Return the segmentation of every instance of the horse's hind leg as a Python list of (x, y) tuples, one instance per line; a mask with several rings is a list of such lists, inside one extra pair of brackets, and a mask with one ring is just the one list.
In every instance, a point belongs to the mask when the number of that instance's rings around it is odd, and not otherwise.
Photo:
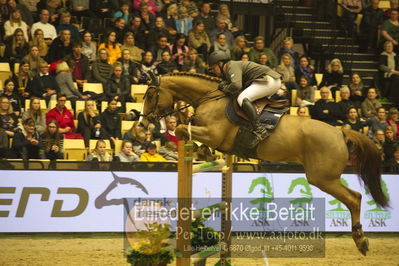
[(364, 255), (366, 255), (368, 248), (368, 239), (364, 235), (360, 222), (361, 195), (361, 194), (348, 188), (342, 184), (341, 184), (339, 175), (335, 176), (331, 176), (331, 173), (326, 173), (326, 171), (319, 169), (319, 173), (307, 174), (309, 183), (319, 188), (323, 191), (331, 195), (337, 199), (342, 202), (347, 206), (351, 213), (352, 227), (352, 236), (359, 251)]

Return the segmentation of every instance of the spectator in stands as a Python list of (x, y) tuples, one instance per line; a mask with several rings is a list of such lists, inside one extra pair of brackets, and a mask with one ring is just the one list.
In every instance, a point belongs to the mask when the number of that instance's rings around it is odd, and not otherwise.
[(183, 34), (178, 33), (176, 37), (174, 44), (173, 44), (169, 46), (170, 51), (170, 55), (172, 55), (171, 59), (179, 68), (180, 70), (182, 67), (184, 62), (184, 58), (188, 55), (189, 49), (189, 48), (186, 43), (186, 36)]
[(108, 53), (106, 49), (102, 48), (103, 49), (99, 49), (99, 55), (97, 59), (93, 62), (92, 67), (92, 82), (97, 83), (102, 83), (104, 87), (106, 85), (107, 79), (111, 77), (112, 73), (112, 67), (108, 62)]
[(203, 21), (199, 20), (198, 20), (196, 21), (195, 21), (193, 29), (188, 33), (188, 40), (189, 46), (195, 49), (206, 58), (210, 49), (211, 45), (208, 35), (205, 31), (205, 25)]
[(360, 74), (356, 73), (352, 73), (351, 76), (351, 82), (349, 86), (350, 90), (350, 101), (352, 101), (355, 106), (355, 107), (360, 108), (361, 104), (364, 99), (364, 95), (367, 93), (364, 93), (366, 89), (362, 81)]
[(123, 75), (125, 79), (129, 80), (131, 84), (135, 84), (139, 83), (138, 74), (138, 64), (137, 64), (131, 60), (131, 55), (130, 50), (126, 49), (122, 49), (122, 57), (118, 59), (118, 62), (122, 64), (123, 70), (122, 75)]
[(44, 153), (46, 159), (55, 160), (64, 158), (63, 149), (63, 143), (64, 139), (63, 134), (60, 133), (59, 130), (58, 124), (56, 120), (51, 120), (47, 125), (46, 131), (41, 135), (42, 145)]
[(365, 47), (370, 49), (374, 52), (377, 47), (377, 42), (379, 27), (383, 22), (383, 10), (379, 8), (379, 0), (372, 0), (371, 5), (367, 7), (362, 10), (363, 17), (360, 26), (360, 34), (367, 36), (367, 42)]
[(98, 140), (96, 143), (95, 149), (92, 152), (88, 157), (87, 160), (88, 161), (107, 162), (111, 162), (113, 159), (111, 155), (107, 152), (106, 146), (106, 142), (103, 140)]
[(103, 133), (100, 117), (97, 110), (95, 110), (95, 101), (87, 100), (85, 103), (85, 107), (84, 111), (80, 112), (77, 117), (78, 121), (77, 129), (77, 133), (82, 134), (86, 147), (89, 147), (89, 143), (90, 139), (102, 139), (104, 136), (104, 131)]
[(343, 14), (342, 19), (345, 26), (348, 27), (348, 31), (351, 37), (355, 31), (354, 26), (355, 28), (355, 21), (358, 14), (361, 13), (362, 9), (362, 1), (360, 0), (343, 0), (342, 2), (343, 10)]
[(138, 78), (139, 76), (139, 82), (142, 84), (146, 84), (150, 83), (151, 79), (149, 73), (150, 71), (157, 75), (157, 64), (154, 64), (153, 55), (151, 51), (146, 51), (144, 54), (142, 62), (139, 67)]
[(397, 142), (395, 134), (391, 126), (387, 126), (385, 129), (385, 140), (383, 145), (384, 155), (384, 160), (390, 160), (393, 158), (395, 150), (396, 145), (398, 145), (398, 140)]
[(392, 0), (388, 1), (390, 2), (390, 8), (384, 11), (384, 20), (389, 19), (391, 14), (391, 11), (394, 10), (399, 10), (399, 1), (397, 0)]
[(54, 39), (49, 49), (47, 57), (49, 63), (52, 63), (62, 59), (67, 55), (72, 53), (72, 45), (71, 34), (70, 30), (66, 29), (65, 29), (61, 31), (60, 36)]
[(363, 132), (363, 129), (365, 125), (364, 121), (361, 121), (359, 118), (358, 110), (354, 107), (350, 107), (347, 111), (347, 120), (346, 118), (343, 122), (344, 125), (349, 125), (351, 129), (356, 131)]
[(149, 31), (142, 23), (142, 19), (139, 17), (134, 17), (130, 22), (130, 26), (128, 30), (128, 31), (133, 33), (134, 34), (135, 42), (136, 46), (143, 50), (144, 49), (146, 49), (146, 37)]
[(291, 55), (287, 53), (287, 54), (282, 55), (281, 58), (280, 64), (276, 67), (276, 72), (277, 72), (282, 75), (282, 80), (284, 83), (287, 89), (290, 91), (294, 89), (298, 90), (299, 88), (297, 82), (296, 84), (295, 70), (293, 66), (293, 60)]
[(399, 145), (396, 145), (395, 147), (394, 154), (393, 158), (387, 161), (385, 167), (386, 171), (389, 173), (394, 173), (399, 174)]
[(42, 30), (44, 35), (44, 39), (47, 45), (50, 46), (52, 42), (57, 36), (56, 30), (54, 26), (53, 25), (49, 23), (49, 17), (50, 15), (49, 10), (45, 9), (41, 9), (39, 17), (40, 17), (40, 21), (36, 23), (33, 24), (31, 30), (32, 33), (35, 33), (36, 29), (40, 29)]
[(15, 74), (14, 79), (15, 80), (19, 95), (23, 105), (24, 105), (24, 99), (30, 98), (29, 97), (29, 92), (27, 92), (28, 83), (33, 79), (33, 75), (31, 71), (30, 70), (30, 66), (28, 62), (22, 61), (21, 61), (18, 73)]
[(61, 14), (61, 1), (59, 0), (48, 0), (46, 5), (45, 8), (48, 9), (50, 18), (49, 20), (51, 24), (57, 25), (59, 22), (59, 18)]
[(398, 114), (398, 109), (394, 107), (393, 107), (389, 109), (388, 117), (387, 118), (387, 122), (389, 126), (391, 126), (392, 129), (394, 133), (395, 137), (395, 138), (399, 140), (399, 129)]
[(116, 155), (117, 158), (118, 156), (121, 162), (130, 162), (139, 161), (140, 158), (139, 157), (136, 153), (133, 152), (133, 146), (132, 142), (128, 140), (124, 140), (122, 143), (122, 147), (121, 151), (117, 154)]
[(186, 35), (188, 34), (189, 30), (191, 30), (193, 26), (192, 21), (192, 17), (191, 19), (188, 15), (187, 8), (183, 6), (181, 6), (178, 11), (178, 19), (175, 20), (177, 33), (183, 34)]
[(129, 77), (123, 76), (123, 65), (119, 62), (115, 62), (117, 63), (113, 64), (111, 77), (108, 79), (105, 87), (104, 92), (108, 101), (112, 99), (115, 99), (123, 104), (121, 105), (125, 107), (125, 102), (132, 101), (130, 90), (131, 83)]
[(315, 87), (310, 85), (309, 86), (309, 81), (306, 76), (302, 76), (299, 81), (299, 85), (297, 93), (296, 104), (297, 105), (301, 107), (305, 107), (310, 105), (314, 105), (314, 101)]
[(147, 162), (162, 162), (167, 160), (159, 154), (157, 152), (157, 147), (155, 143), (153, 142), (149, 142), (146, 148), (146, 152), (141, 155), (140, 160), (140, 161)]
[(219, 5), (218, 16), (223, 16), (225, 19), (226, 25), (227, 23), (227, 27), (233, 34), (233, 35), (239, 31), (239, 29), (235, 26), (233, 24), (231, 20), (232, 19), (230, 13), (229, 8), (227, 4), (221, 4)]
[(379, 61), (379, 68), (381, 73), (382, 85), (382, 97), (388, 97), (393, 99), (397, 96), (399, 99), (399, 93), (396, 93), (399, 82), (399, 59), (398, 55), (394, 51), (393, 42), (387, 40), (384, 44), (384, 51), (380, 54)]
[(120, 18), (120, 17), (124, 19), (126, 23), (127, 22), (129, 21), (133, 18), (133, 14), (130, 12), (130, 8), (128, 3), (127, 2), (123, 2), (123, 4), (122, 2), (118, 11), (117, 11), (113, 14), (113, 18)]
[[(32, 26), (33, 22), (33, 18), (32, 14), (22, 0), (18, 1), (18, 3), (17, 4), (15, 0), (9, 0), (8, 3), (12, 10), (18, 9), (19, 11), (20, 9), (21, 16), (23, 21), (26, 22), (27, 25)], [(27, 37), (26, 39), (28, 39)]]
[(7, 0), (0, 0), (0, 38), (3, 39), (5, 33), (4, 28), (4, 23), (8, 20), (9, 20), (11, 12), (11, 8), (9, 5)]
[(3, 96), (0, 96), (0, 129), (3, 129), (9, 138), (12, 138), (17, 130), (18, 123), (18, 119), (16, 115), (14, 114), (10, 101), (7, 97)]
[(28, 40), (28, 27), (26, 23), (22, 20), (21, 11), (18, 9), (12, 9), (10, 19), (6, 21), (4, 25), (5, 31), (5, 38), (3, 39), (6, 39), (13, 36), (16, 29), (20, 29), (23, 33), (25, 40)]
[(168, 161), (176, 161), (178, 160), (178, 156), (176, 143), (171, 141), (167, 141), (164, 146), (161, 146), (159, 150), (159, 154), (163, 157)]
[(40, 99), (36, 97), (32, 97), (30, 100), (30, 104), (29, 109), (28, 109), (24, 112), (22, 116), (22, 120), (24, 121), (29, 118), (31, 118), (34, 120), (35, 124), (36, 131), (40, 134), (44, 133), (46, 129), (46, 121), (45, 114), (42, 110), (40, 104)]
[(156, 63), (157, 65), (162, 59), (162, 53), (165, 51), (169, 51), (167, 37), (163, 35), (161, 35), (157, 41), (156, 44), (156, 46), (152, 46), (152, 48), (150, 51), (152, 52), (154, 60)]
[(262, 52), (262, 53), (259, 54), (259, 64), (262, 65), (270, 67), (270, 65), (268, 61), (268, 58), (266, 54)]
[(279, 52), (278, 56), (280, 60), (284, 54), (288, 54), (291, 55), (293, 61), (293, 65), (294, 69), (298, 68), (299, 64), (299, 57), (298, 53), (294, 50), (293, 49), (294, 42), (292, 38), (290, 37), (286, 37), (283, 41), (283, 46)]
[(332, 60), (331, 61), (327, 67), (326, 71), (323, 76), (323, 78), (321, 82), (320, 87), (325, 86), (329, 87), (333, 97), (335, 100), (335, 92), (339, 90), (342, 85), (343, 81), (343, 73), (344, 71), (340, 60), (336, 58)]
[(337, 101), (337, 111), (336, 115), (338, 119), (343, 121), (344, 120), (346, 119), (348, 111), (349, 108), (354, 106), (354, 105), (350, 100), (350, 91), (348, 87), (346, 86), (342, 86), (340, 90), (340, 95), (341, 99), (338, 103)]
[(33, 76), (39, 73), (39, 66), (42, 64), (46, 63), (43, 59), (39, 54), (39, 50), (37, 46), (31, 46), (29, 54), (24, 57), (23, 60), (23, 61), (27, 62), (30, 66), (30, 70)]
[(13, 139), (12, 148), (12, 152), (15, 156), (15, 158), (20, 158), (25, 160), (30, 159), (41, 159), (41, 139), (39, 133), (35, 129), (35, 123), (33, 119), (29, 118), (22, 122), (23, 128), (15, 132)]
[(217, 36), (217, 38), (213, 43), (212, 47), (210, 51), (211, 53), (214, 51), (222, 51), (230, 57), (231, 57), (230, 48), (226, 41), (226, 37), (224, 33), (219, 33)]
[(185, 7), (187, 9), (187, 13), (189, 14), (191, 18), (193, 18), (197, 17), (199, 13), (197, 5), (197, 3), (193, 1), (187, 0), (182, 0), (181, 2), (181, 6)]
[(337, 119), (336, 118), (334, 114), (336, 108), (336, 104), (331, 100), (329, 99), (330, 91), (328, 87), (322, 87), (320, 90), (321, 99), (316, 102), (315, 105), (310, 108), (310, 113), (313, 119), (319, 120), (334, 126), (338, 125)]
[(126, 22), (124, 18), (122, 17), (118, 17), (120, 18), (115, 19), (114, 23), (111, 27), (107, 29), (108, 32), (112, 32), (111, 31), (116, 33), (116, 41), (118, 44), (122, 44), (123, 42), (124, 37), (127, 31), (126, 27), (125, 29), (126, 23)]
[(206, 65), (204, 61), (199, 57), (197, 51), (194, 49), (190, 49), (189, 54), (187, 58), (185, 58), (183, 68), (182, 70), (187, 72), (191, 72), (204, 74), (205, 73)]
[(150, 13), (154, 16), (156, 16), (157, 8), (155, 1), (151, 0), (144, 0), (146, 1), (140, 0), (134, 0), (133, 3), (133, 8), (136, 10), (140, 8), (142, 8), (143, 4), (147, 5), (147, 11)]
[(36, 46), (38, 48), (39, 52), (39, 56), (44, 58), (45, 57), (47, 56), (48, 52), (48, 46), (46, 42), (45, 42), (43, 30), (39, 29), (36, 29), (33, 34), (32, 40), (29, 42), (29, 46), (32, 48), (34, 46)]
[(94, 61), (96, 60), (97, 49), (95, 44), (96, 43), (92, 42), (92, 33), (91, 33), (87, 31), (83, 34), (83, 39), (81, 53), (88, 58), (90, 64)]
[(57, 82), (55, 78), (49, 74), (49, 66), (45, 61), (44, 63), (40, 63), (39, 68), (39, 72), (28, 85), (28, 91), (31, 96), (35, 96), (46, 100), (47, 104), (50, 100), (50, 99), (55, 100), (56, 98), (56, 94), (60, 92), (60, 89)]
[(29, 48), (28, 43), (24, 36), (24, 34), (22, 30), (18, 28), (14, 32), (13, 36), (6, 41), (6, 46), (4, 56), (10, 64), (12, 71), (14, 68), (14, 64), (16, 63), (20, 63), (25, 56), (29, 53)]
[(381, 28), (381, 35), (386, 41), (390, 41), (394, 44), (394, 48), (397, 52), (398, 48), (399, 36), (399, 27), (398, 14), (399, 14), (398, 10), (392, 9), (390, 14), (390, 18), (382, 23)]
[(365, 126), (369, 126), (368, 136), (371, 138), (375, 137), (374, 136), (373, 132), (374, 133), (378, 130), (384, 131), (388, 125), (388, 124), (386, 121), (386, 112), (385, 108), (381, 107), (379, 107), (378, 109), (377, 107), (377, 112), (376, 116), (372, 117), (365, 122)]
[(375, 88), (369, 88), (367, 92), (367, 98), (362, 102), (361, 106), (362, 116), (367, 118), (371, 118), (377, 115), (377, 109), (381, 107), (382, 106), (380, 102), (376, 99), (377, 97), (377, 93)]
[[(373, 135), (372, 140), (379, 152), (381, 156), (381, 159), (384, 160), (384, 156), (383, 147), (385, 139), (385, 137), (384, 130), (377, 130), (371, 135)], [(370, 130), (369, 131), (370, 133)]]
[(57, 96), (57, 102), (55, 107), (49, 111), (46, 115), (46, 123), (48, 124), (51, 120), (56, 120), (59, 126), (59, 132), (63, 134), (65, 139), (80, 139), (83, 137), (79, 134), (75, 134), (74, 116), (71, 112), (65, 105), (67, 98), (64, 94), (59, 93)]
[(136, 154), (140, 156), (145, 152), (148, 142), (146, 138), (146, 133), (143, 131), (139, 132), (138, 131), (136, 139), (133, 142), (132, 140), (133, 146), (133, 150)]
[(121, 57), (121, 51), (116, 39), (116, 32), (114, 31), (109, 31), (105, 36), (105, 41), (99, 45), (98, 50), (106, 48), (105, 49), (107, 50), (108, 54), (108, 61), (110, 65), (114, 64), (117, 60), (117, 59)]
[(67, 55), (64, 59), (70, 66), (73, 79), (77, 84), (79, 88), (82, 88), (84, 83), (88, 82), (89, 76), (90, 75), (89, 68), (89, 60), (82, 52), (82, 43), (78, 42), (72, 45), (72, 53)]
[(134, 16), (136, 17), (140, 17), (141, 18), (141, 22), (147, 31), (148, 31), (154, 27), (155, 19), (155, 15), (150, 12), (149, 11), (149, 6), (147, 3), (143, 2), (141, 2), (138, 8), (135, 8)]
[(80, 40), (80, 36), (79, 31), (77, 27), (71, 24), (71, 13), (67, 12), (69, 11), (65, 11), (61, 14), (60, 19), (60, 24), (56, 27), (57, 33), (62, 33), (63, 30), (69, 30), (71, 34), (71, 40), (72, 42), (76, 42)]
[(219, 33), (224, 33), (226, 37), (226, 41), (228, 45), (229, 44), (230, 47), (233, 46), (234, 42), (234, 38), (231, 32), (231, 31), (228, 30), (226, 23), (226, 18), (222, 16), (218, 16), (216, 19), (216, 28), (214, 28), (210, 31), (209, 35), (211, 43), (214, 43), (216, 40)]
[(310, 86), (311, 85), (317, 85), (315, 77), (314, 69), (312, 65), (310, 65), (310, 59), (306, 56), (304, 56), (304, 55), (299, 58), (299, 66), (295, 71), (296, 80), (299, 80), (300, 77), (304, 75), (308, 78)]
[(175, 21), (178, 17), (178, 8), (177, 4), (169, 4), (166, 9), (165, 9), (160, 13), (159, 14), (163, 19), (165, 23), (166, 28), (169, 28), (169, 30), (173, 30), (176, 31), (176, 21)]
[(135, 45), (135, 43), (134, 34), (131, 32), (127, 32), (125, 35), (122, 47), (121, 46), (122, 51), (127, 49), (130, 53), (130, 57), (134, 62), (139, 63), (142, 61), (142, 54), (144, 51)]
[(162, 60), (158, 66), (157, 65), (157, 70), (158, 74), (163, 75), (161, 74), (166, 74), (170, 73), (174, 71), (178, 71), (178, 67), (175, 62), (174, 63), (171, 59), (171, 56), (169, 51), (164, 51), (162, 54)]
[[(90, 97), (89, 96), (81, 94), (77, 87), (75, 87), (73, 80), (71, 71), (73, 71), (73, 66), (70, 67), (67, 62), (63, 61), (58, 64), (57, 65), (56, 71), (57, 75), (56, 76), (56, 80), (60, 89), (60, 92), (66, 96), (68, 100), (70, 100), (72, 104), (72, 106), (75, 110), (75, 102), (78, 100), (86, 100)], [(69, 61), (70, 65), (71, 64), (75, 63), (73, 61)]]
[(297, 116), (304, 117), (308, 117), (307, 112), (307, 107), (299, 107), (297, 110)]
[(250, 51), (250, 47), (249, 49), (247, 41), (245, 37), (245, 36), (238, 36), (235, 38), (235, 42), (232, 48), (231, 49), (231, 59), (234, 60), (240, 60), (242, 56), (244, 53), (248, 53)]
[(124, 134), (123, 139), (126, 140), (131, 141), (133, 144), (137, 139), (137, 137), (140, 132), (143, 132), (144, 128), (143, 124), (142, 123), (138, 121), (134, 121), (132, 126), (131, 129)]
[(254, 39), (254, 46), (249, 53), (249, 56), (251, 61), (259, 63), (259, 58), (261, 53), (265, 53), (270, 63), (269, 64), (272, 68), (276, 67), (278, 63), (277, 58), (274, 53), (271, 49), (265, 47), (264, 38), (261, 36), (259, 36)]
[(105, 0), (90, 0), (89, 9), (99, 18), (109, 18), (114, 11), (113, 10), (113, 1)]
[(12, 79), (8, 79), (4, 81), (4, 90), (1, 96), (7, 97), (9, 100), (14, 113), (18, 118), (21, 114), (21, 103), (19, 95), (14, 91), (15, 87), (15, 81)]
[[(201, 11), (199, 15), (195, 18), (194, 22), (195, 26), (200, 20), (204, 25), (204, 29), (209, 35), (211, 31), (214, 28), (216, 21), (213, 15), (210, 14), (211, 8), (210, 3), (207, 2), (203, 2), (201, 6)], [(196, 48), (197, 50), (197, 47), (193, 47)]]
[(121, 139), (121, 119), (118, 113), (117, 105), (118, 101), (115, 99), (111, 99), (109, 100), (108, 101), (108, 106), (106, 110), (100, 115), (101, 124), (104, 131), (104, 138), (106, 139), (110, 139), (111, 142), (111, 146), (114, 147), (116, 143), (117, 140)]
[(249, 61), (250, 60), (249, 57), (249, 53), (243, 53), (241, 57), (241, 60), (244, 61)]
[(190, 110), (189, 105), (185, 102), (181, 100), (176, 103), (176, 107), (175, 109), (177, 113), (177, 125), (182, 124), (187, 124), (189, 123), (191, 118), (193, 115), (193, 114)]
[(81, 21), (81, 17), (82, 17), (94, 18), (96, 16), (91, 12), (90, 7), (90, 0), (71, 0), (70, 3), (70, 9), (73, 16), (76, 16), (78, 21)]
[(169, 116), (165, 118), (166, 122), (166, 131), (164, 134), (169, 142), (170, 141), (177, 143), (176, 144), (176, 148), (178, 144), (178, 140), (175, 134), (175, 130), (177, 126), (177, 120), (175, 116)]

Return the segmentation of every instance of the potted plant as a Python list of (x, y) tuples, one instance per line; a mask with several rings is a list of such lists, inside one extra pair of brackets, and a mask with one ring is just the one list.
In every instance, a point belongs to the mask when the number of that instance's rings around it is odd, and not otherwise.
[[(205, 227), (205, 222), (208, 218), (197, 218), (192, 222), (191, 231), (191, 245), (194, 251), (195, 250), (199, 250), (199, 249), (203, 250), (210, 247), (214, 246), (218, 244), (220, 239), (220, 233), (216, 232), (212, 227)], [(206, 258), (201, 261), (194, 263), (195, 266), (205, 266), (206, 264)]]
[(135, 233), (133, 237), (135, 239), (129, 239), (131, 246), (126, 253), (127, 258), (127, 262), (135, 266), (162, 266), (167, 264), (173, 261), (174, 255), (171, 249), (166, 248), (169, 247), (168, 240), (171, 236), (170, 225), (164, 224), (153, 223), (146, 225), (147, 230), (141, 230)]

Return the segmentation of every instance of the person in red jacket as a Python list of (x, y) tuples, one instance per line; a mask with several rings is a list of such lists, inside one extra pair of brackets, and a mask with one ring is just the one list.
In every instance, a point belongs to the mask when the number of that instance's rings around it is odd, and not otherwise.
[(53, 120), (57, 120), (59, 127), (59, 132), (63, 134), (64, 134), (64, 138), (69, 139), (80, 139), (83, 137), (79, 134), (75, 133), (74, 116), (65, 106), (65, 104), (67, 100), (67, 98), (65, 94), (58, 94), (57, 97), (57, 102), (56, 107), (50, 110), (46, 115), (46, 124)]
[(177, 120), (175, 116), (167, 116), (165, 120), (166, 120), (166, 127), (167, 129), (164, 135), (168, 140), (176, 143), (176, 148), (178, 145), (178, 139), (175, 135), (175, 131), (177, 124)]

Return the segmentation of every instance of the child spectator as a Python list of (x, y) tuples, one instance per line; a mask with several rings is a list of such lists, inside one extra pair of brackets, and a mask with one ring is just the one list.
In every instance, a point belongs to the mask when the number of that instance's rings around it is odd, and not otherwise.
[(365, 125), (365, 123), (359, 119), (359, 115), (356, 107), (350, 107), (347, 112), (347, 119), (343, 121), (344, 125), (349, 125), (351, 129), (359, 132), (363, 132), (363, 129)]
[(360, 108), (361, 104), (365, 97), (363, 96), (366, 94), (365, 89), (366, 89), (362, 81), (361, 75), (357, 73), (353, 73), (351, 76), (351, 82), (349, 86), (350, 90), (350, 101), (354, 103), (354, 105), (358, 108)]
[(103, 140), (98, 140), (96, 144), (95, 148), (92, 152), (87, 158), (87, 161), (106, 162), (111, 162), (113, 158), (112, 157), (107, 151), (106, 148), (106, 142)]
[(395, 136), (391, 126), (387, 126), (385, 129), (385, 141), (383, 145), (384, 155), (384, 160), (387, 160), (385, 161), (392, 159), (394, 155), (395, 147), (398, 143), (398, 142), (395, 138)]
[(41, 137), (42, 141), (42, 145), (46, 159), (55, 160), (64, 158), (63, 149), (63, 140), (64, 142), (63, 134), (60, 133), (59, 130), (58, 124), (56, 120), (53, 120), (48, 123), (47, 128), (45, 132)]
[(95, 101), (89, 100), (85, 102), (85, 107), (84, 111), (83, 111), (78, 114), (78, 118), (77, 133), (82, 135), (85, 142), (85, 146), (89, 148), (90, 139), (102, 139), (104, 133), (101, 124), (100, 117), (95, 109)]
[(109, 100), (108, 101), (108, 106), (106, 110), (100, 115), (101, 124), (104, 130), (104, 138), (110, 140), (112, 148), (114, 148), (114, 146), (117, 140), (121, 139), (121, 119), (118, 113), (117, 105), (118, 101), (115, 99), (111, 99)]
[(307, 107), (299, 107), (297, 110), (297, 116), (302, 117), (309, 117), (307, 114)]
[(157, 153), (157, 147), (155, 143), (153, 142), (149, 142), (146, 148), (146, 152), (143, 153), (140, 158), (140, 161), (147, 162), (165, 162), (166, 160), (164, 157)]
[(136, 137), (133, 141), (133, 150), (136, 154), (140, 156), (145, 152), (148, 142), (146, 138), (146, 133), (142, 131), (138, 132)]
[(8, 98), (13, 109), (14, 114), (18, 117), (21, 115), (21, 103), (19, 95), (18, 95), (14, 92), (15, 86), (15, 84), (13, 80), (12, 79), (8, 79), (4, 81), (4, 90), (2, 96), (3, 96)]
[(13, 140), (12, 147), (12, 151), (14, 155), (15, 153), (15, 158), (20, 158), (25, 160), (30, 159), (41, 159), (41, 139), (39, 133), (35, 129), (35, 124), (33, 119), (29, 118), (23, 121), (23, 126), (22, 130), (16, 131)]
[(43, 134), (45, 132), (46, 128), (46, 121), (45, 114), (42, 110), (40, 104), (40, 99), (36, 97), (32, 97), (30, 100), (30, 104), (29, 109), (28, 109), (23, 113), (22, 117), (23, 121), (24, 121), (29, 118), (33, 119), (35, 123), (36, 130), (39, 134)]
[(377, 112), (376, 116), (372, 117), (368, 120), (365, 123), (365, 125), (369, 126), (368, 136), (371, 138), (372, 138), (375, 136), (372, 134), (378, 130), (380, 130), (384, 133), (385, 130), (388, 125), (388, 124), (386, 121), (386, 112), (385, 108), (381, 107), (379, 107), (378, 109), (377, 107)]
[(177, 161), (178, 159), (178, 154), (176, 150), (177, 148), (175, 142), (169, 141), (167, 142), (166, 142), (164, 146), (161, 146), (159, 150), (159, 154), (163, 157), (168, 161)]
[(131, 141), (125, 140), (122, 143), (122, 150), (115, 156), (118, 157), (121, 162), (130, 162), (139, 161), (139, 156), (133, 152), (133, 146)]

